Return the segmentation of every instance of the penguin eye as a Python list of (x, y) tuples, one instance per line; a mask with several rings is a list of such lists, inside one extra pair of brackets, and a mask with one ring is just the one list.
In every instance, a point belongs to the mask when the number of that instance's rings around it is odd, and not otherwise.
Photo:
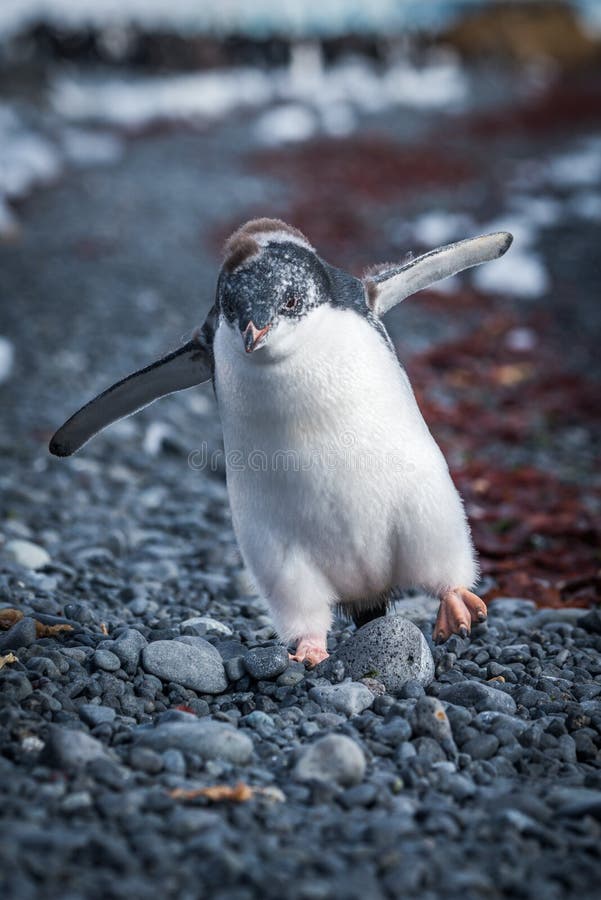
[(286, 310), (291, 311), (297, 308), (299, 304), (298, 298), (294, 295), (290, 295), (285, 301), (282, 308)]

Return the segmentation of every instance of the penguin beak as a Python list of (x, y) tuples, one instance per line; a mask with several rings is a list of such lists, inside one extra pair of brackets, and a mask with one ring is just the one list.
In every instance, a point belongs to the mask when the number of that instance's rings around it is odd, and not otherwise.
[(262, 340), (269, 330), (271, 326), (270, 324), (262, 328), (258, 329), (251, 320), (242, 333), (242, 336), (246, 353), (252, 353), (262, 342)]

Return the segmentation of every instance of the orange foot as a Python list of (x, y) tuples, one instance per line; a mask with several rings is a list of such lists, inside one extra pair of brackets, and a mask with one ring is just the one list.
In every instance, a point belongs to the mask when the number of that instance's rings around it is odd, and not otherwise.
[(483, 601), (475, 594), (463, 587), (458, 587), (444, 592), (440, 597), (440, 605), (434, 629), (433, 637), (436, 643), (441, 643), (445, 641), (454, 633), (458, 634), (462, 637), (469, 635), (471, 624), (476, 622), (481, 624), (487, 617), (487, 609)]
[(294, 655), (289, 655), (291, 660), (301, 662), (307, 662), (312, 668), (329, 656), (325, 644), (325, 640), (321, 640), (309, 638), (304, 638), (299, 641)]

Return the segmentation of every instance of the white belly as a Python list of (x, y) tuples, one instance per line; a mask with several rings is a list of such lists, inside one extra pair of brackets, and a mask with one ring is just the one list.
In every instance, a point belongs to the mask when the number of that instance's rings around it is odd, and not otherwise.
[(434, 590), (452, 584), (472, 584), (475, 574), (471, 544), (461, 502), (451, 481), (445, 461), (423, 421), (405, 373), (375, 328), (355, 312), (326, 306), (310, 312), (311, 336), (293, 354), (271, 360), (269, 344), (247, 357), (242, 351), (239, 333), (223, 322), (215, 335), (215, 385), (223, 426), (228, 486), (235, 530), (245, 562), (265, 595), (271, 600), (286, 566), (302, 565), (302, 571), (313, 568), (327, 584), (332, 601), (360, 601), (396, 587), (423, 586)]

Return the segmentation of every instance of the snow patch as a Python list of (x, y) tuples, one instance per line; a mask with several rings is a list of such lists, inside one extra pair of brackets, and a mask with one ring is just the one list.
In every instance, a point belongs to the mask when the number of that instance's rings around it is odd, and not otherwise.
[(468, 91), (468, 85), (466, 77), (453, 55), (444, 53), (428, 66), (417, 68), (405, 62), (396, 64), (385, 74), (384, 83), (389, 100), (392, 104), (405, 105), (429, 109), (451, 107), (461, 107), (466, 99)]
[(258, 70), (248, 69), (235, 69), (226, 71), (199, 73), (167, 77), (139, 78), (103, 78), (60, 76), (54, 83), (52, 91), (53, 109), (70, 121), (98, 121), (125, 128), (141, 128), (156, 120), (178, 120), (183, 121), (220, 118), (240, 107), (267, 103), (274, 94), (268, 75)]
[(51, 181), (60, 173), (62, 167), (60, 157), (52, 143), (47, 139), (29, 128), (21, 119), (13, 108), (6, 105), (0, 105), (0, 195), (10, 199), (19, 198), (27, 194), (33, 184)]
[(475, 227), (472, 219), (467, 215), (456, 213), (449, 213), (442, 210), (434, 210), (418, 217), (411, 226), (414, 237), (420, 244), (432, 248), (448, 243), (455, 240), (469, 237)]
[(107, 165), (116, 163), (122, 158), (124, 151), (124, 142), (115, 135), (109, 133), (70, 127), (63, 129), (61, 140), (64, 153), (68, 161), (78, 166), (99, 165)]
[(264, 144), (275, 145), (306, 140), (314, 135), (318, 129), (318, 124), (315, 114), (307, 107), (296, 104), (287, 104), (266, 111), (258, 117), (255, 127), (255, 133), (259, 141)]
[(28, 195), (35, 187), (50, 184), (61, 176), (69, 163), (81, 166), (113, 163), (119, 159), (124, 149), (123, 142), (116, 136), (87, 130), (58, 127), (52, 137), (42, 134), (37, 126), (30, 125), (27, 118), (33, 115), (31, 110), (26, 110), (0, 103), (0, 239), (12, 239), (19, 234), (19, 222), (10, 203)]
[(597, 192), (580, 192), (573, 195), (570, 199), (568, 205), (569, 210), (577, 217), (595, 222), (601, 222), (601, 193)]
[(473, 270), (472, 281), (476, 288), (481, 291), (530, 298), (537, 298), (548, 292), (550, 285), (550, 279), (546, 268), (539, 254), (527, 247), (521, 247), (515, 243), (507, 254), (501, 258)]
[(216, 121), (239, 109), (280, 105), (263, 113), (256, 124), (258, 140), (270, 143), (308, 139), (320, 128), (330, 134), (349, 134), (357, 125), (357, 113), (378, 113), (395, 106), (455, 109), (461, 107), (467, 95), (467, 80), (455, 58), (437, 54), (425, 66), (417, 68), (405, 61), (394, 63), (384, 70), (363, 59), (348, 59), (327, 68), (323, 64), (319, 48), (304, 47), (293, 50), (290, 67), (266, 71), (248, 68), (238, 68), (169, 76), (135, 77), (61, 75), (53, 83), (51, 95), (55, 111), (72, 122), (92, 121), (129, 129), (140, 129), (156, 121)]
[(509, 330), (505, 336), (505, 343), (508, 348), (514, 351), (518, 351), (523, 352), (532, 350), (538, 344), (538, 338), (535, 332), (531, 328), (525, 327), (516, 327)]
[(601, 181), (601, 137), (593, 136), (582, 142), (579, 148), (553, 158), (548, 165), (548, 177), (556, 186), (569, 188), (598, 185)]
[(529, 226), (552, 227), (561, 221), (563, 206), (560, 200), (550, 196), (535, 196), (523, 195), (513, 198), (511, 203), (512, 209), (528, 221)]

